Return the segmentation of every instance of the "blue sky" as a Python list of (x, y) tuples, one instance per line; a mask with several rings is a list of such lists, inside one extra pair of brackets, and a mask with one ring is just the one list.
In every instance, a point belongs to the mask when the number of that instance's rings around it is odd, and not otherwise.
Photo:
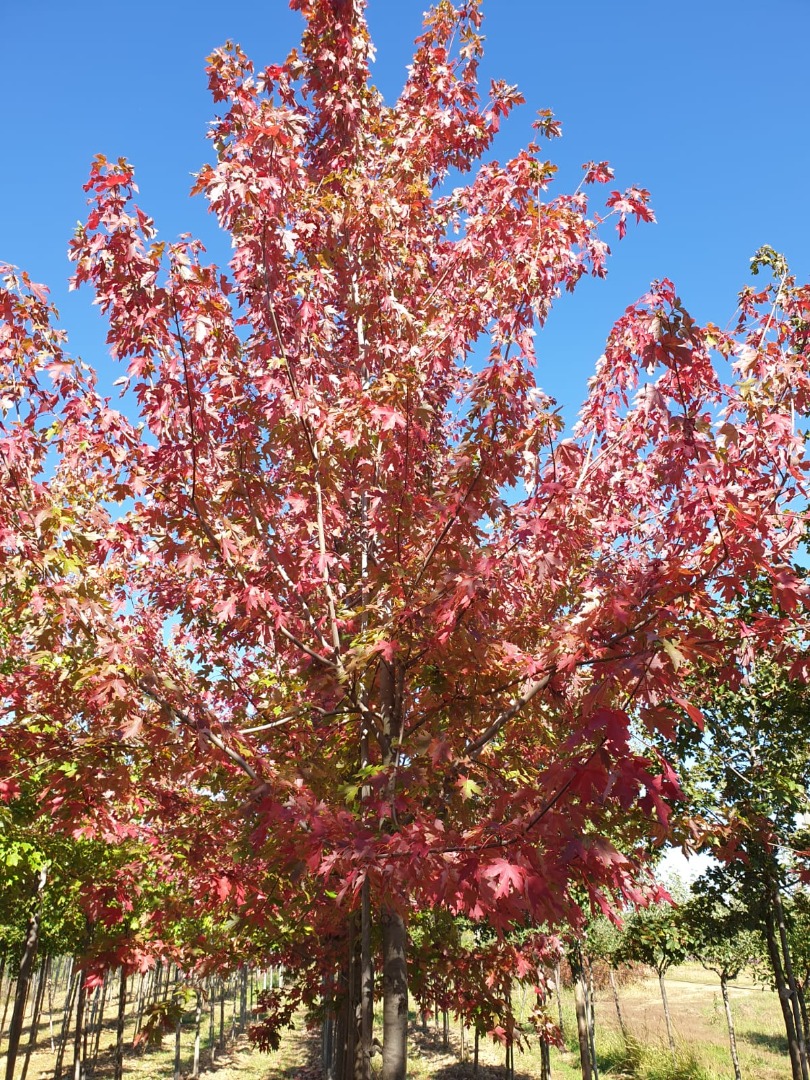
[[(768, 6), (744, 0), (682, 0), (677, 4), (580, 0), (578, 4), (529, 0), (484, 0), (487, 52), (482, 75), (518, 83), (528, 102), (503, 129), (495, 154), (502, 159), (529, 140), (535, 110), (551, 107), (563, 123), (564, 138), (549, 145), (549, 154), (560, 166), (560, 190), (577, 186), (582, 161), (609, 159), (616, 169), (617, 187), (637, 183), (650, 189), (659, 224), (630, 229), (622, 245), (614, 244), (608, 282), (587, 282), (575, 297), (563, 299), (538, 343), (542, 384), (574, 415), (611, 323), (656, 277), (672, 277), (695, 316), (725, 324), (734, 311), (736, 292), (748, 279), (748, 259), (765, 242), (784, 253), (800, 279), (810, 278), (810, 121), (810, 81), (807, 77), (806, 44), (810, 37), (810, 0), (773, 0)], [(202, 236), (214, 258), (227, 258), (227, 246), (217, 238), (202, 201), (187, 198), (192, 173), (212, 155), (204, 133), (214, 110), (206, 89), (205, 56), (228, 38), (239, 41), (258, 66), (281, 60), (300, 35), (301, 21), (284, 0), (244, 0), (233, 6), (201, 0), (142, 0), (136, 6), (90, 0), (7, 1), (0, 6), (0, 57), (4, 74), (3, 168), (0, 172), (0, 259), (20, 265), (51, 288), (76, 351), (95, 366), (109, 369), (101, 321), (87, 292), (67, 294), (66, 246), (75, 224), (84, 214), (83, 184), (93, 155), (127, 156), (136, 166), (143, 204), (167, 240), (186, 230)], [(389, 101), (397, 97), (425, 0), (370, 0), (368, 14), (378, 53), (374, 79)]]

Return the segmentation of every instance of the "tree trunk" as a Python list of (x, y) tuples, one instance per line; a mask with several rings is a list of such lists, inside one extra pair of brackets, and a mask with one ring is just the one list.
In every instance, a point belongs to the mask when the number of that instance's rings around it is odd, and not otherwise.
[(77, 972), (78, 981), (77, 1009), (74, 1039), (73, 1080), (83, 1080), (84, 1046), (85, 1011), (86, 995), (83, 971)]
[(111, 983), (109, 967), (105, 972), (102, 986), (100, 989), (100, 998), (97, 1011), (94, 1017), (93, 1028), (93, 1048), (91, 1060), (91, 1075), (95, 1074), (96, 1065), (99, 1049), (109, 988)]
[(240, 1023), (239, 1027), (240, 1033), (244, 1033), (247, 1028), (248, 990), (248, 967), (246, 963), (241, 966), (240, 981)]
[(23, 1025), (28, 989), (36, 958), (39, 939), (39, 931), (42, 893), (46, 882), (46, 872), (44, 868), (39, 874), (28, 923), (15, 994), (15, 998), (8, 1038), (6, 1069), (6, 1080), (13, 1080), (15, 1067)]
[(180, 1080), (181, 1068), (181, 1047), (182, 1025), (182, 1013), (181, 1000), (178, 991), (180, 980), (180, 973), (179, 964), (175, 968), (175, 975), (173, 997), (178, 1009), (178, 1016), (175, 1027), (175, 1048), (174, 1059), (173, 1080)]
[(384, 1030), (383, 1049), (382, 1080), (405, 1080), (407, 1064), (408, 993), (406, 956), (407, 950), (407, 933), (403, 917), (392, 909), (384, 909), (382, 913), (383, 975), (383, 1026)]
[(618, 994), (618, 989), (613, 968), (609, 967), (608, 971), (612, 994), (622, 1037), (626, 1042), (627, 1036), (627, 1031), (622, 1011)]
[(585, 995), (585, 986), (582, 971), (577, 964), (577, 970), (572, 969), (574, 985), (575, 1006), (582, 1076), (582, 1080), (594, 1080), (591, 1060), (589, 1032)]
[(8, 1011), (12, 995), (12, 989), (15, 985), (15, 981), (9, 973), (6, 991), (2, 1019), (0, 1022), (0, 1039), (2, 1039), (4, 1033)]
[(785, 973), (790, 991), (795, 1031), (798, 1045), (802, 1080), (808, 1080), (810, 1073), (808, 1066), (807, 1047), (805, 1039), (803, 1022), (801, 1014), (798, 985), (794, 974), (790, 948), (781, 896), (778, 882), (774, 881), (772, 885), (772, 901), (782, 949)]
[(785, 975), (776, 938), (775, 921), (773, 912), (769, 905), (765, 920), (765, 936), (776, 988), (783, 1016), (787, 1040), (793, 1080), (804, 1080), (799, 1045), (790, 1000), (790, 992)]
[(541, 1080), (552, 1080), (550, 1057), (550, 1047), (548, 1041), (541, 1041)]
[(442, 1045), (444, 1049), (449, 1049), (449, 1015), (448, 1011), (445, 1007), (442, 1011)]
[(45, 957), (40, 969), (33, 1006), (28, 1044), (26, 1050), (23, 1067), (20, 1080), (26, 1080), (31, 1055), (36, 1045), (39, 1022), (50, 961), (50, 957)]
[(136, 1011), (134, 1031), (135, 1037), (139, 1032), (141, 1027), (145, 997), (148, 992), (148, 983), (149, 973), (141, 973), (138, 983), (138, 988), (136, 998)]
[(559, 1029), (561, 1036), (564, 1036), (564, 1025), (563, 1010), (561, 996), (561, 964), (557, 963), (555, 973), (555, 992), (557, 1005)]
[(192, 1071), (191, 1075), (194, 1080), (199, 1077), (200, 1057), (200, 1040), (203, 1004), (201, 990), (197, 987), (196, 994), (195, 1019), (195, 1032)]
[(587, 969), (587, 982), (585, 986), (586, 996), (586, 1008), (588, 1023), (588, 1034), (591, 1063), (594, 1080), (599, 1080), (598, 1065), (595, 1047), (595, 1001), (593, 977), (590, 960), (586, 958), (585, 965)]
[(667, 1033), (670, 1049), (673, 1055), (675, 1054), (675, 1040), (665, 983), (664, 974), (659, 971), (658, 978), (662, 1000)]
[[(52, 973), (52, 965), (49, 963), (47, 986), (48, 1004), (48, 1018), (50, 1049), (53, 1054), (56, 1048), (54, 1035), (53, 1016), (53, 991), (54, 977)], [(56, 982), (58, 987), (58, 977), (61, 960), (57, 962)]]
[(81, 975), (80, 971), (74, 974), (72, 964), (68, 974), (68, 981), (59, 1046), (54, 1069), (54, 1080), (58, 1080), (61, 1076), (63, 1060), (67, 1044), (74, 999), (77, 993)]
[(120, 979), (116, 1025), (116, 1039), (114, 1055), (114, 1080), (122, 1080), (123, 1074), (123, 1052), (126, 1008), (127, 1000), (127, 977), (126, 970), (123, 965), (120, 969)]
[[(361, 893), (360, 962), (360, 1000), (358, 1014), (358, 1033), (355, 1049), (355, 1080), (370, 1080), (373, 1033), (374, 979), (371, 938), (370, 881), (366, 878), (362, 884)], [(367, 748), (363, 756), (367, 758)]]
[(803, 1028), (805, 1046), (810, 1052), (810, 1019), (808, 1015), (805, 990), (807, 983), (807, 975), (802, 982), (797, 982), (797, 989)]
[(731, 1058), (734, 1070), (735, 1080), (742, 1080), (737, 1048), (735, 1030), (728, 992), (727, 979), (725, 975), (721, 974), (720, 978), (721, 986), (721, 990), (728, 1028)]
[(479, 1047), (480, 1033), (478, 1028), (476, 1026), (474, 1034), (473, 1070), (473, 1075), (477, 1077), (479, 1070)]

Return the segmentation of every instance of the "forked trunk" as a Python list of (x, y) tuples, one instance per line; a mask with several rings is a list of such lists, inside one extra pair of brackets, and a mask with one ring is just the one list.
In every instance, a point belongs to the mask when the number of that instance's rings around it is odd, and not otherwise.
[(384, 1028), (382, 1080), (406, 1080), (407, 1057), (408, 990), (407, 981), (407, 933), (403, 917), (392, 909), (383, 909), (382, 916), (383, 971), (383, 1024)]

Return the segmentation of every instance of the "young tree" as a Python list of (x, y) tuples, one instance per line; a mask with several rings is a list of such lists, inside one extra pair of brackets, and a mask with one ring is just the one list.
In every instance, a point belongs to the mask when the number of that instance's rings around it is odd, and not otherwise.
[[(810, 765), (807, 692), (805, 682), (792, 678), (782, 663), (749, 655), (740, 670), (742, 685), (713, 687), (711, 698), (702, 703), (707, 727), (699, 740), (688, 730), (679, 734), (678, 752), (690, 759), (686, 789), (691, 813), (699, 822), (704, 846), (717, 854), (719, 860), (695, 886), (717, 907), (733, 912), (739, 906), (748, 912), (751, 927), (762, 935), (783, 1015), (794, 1080), (806, 1080), (808, 1073), (806, 1014), (802, 982), (794, 963), (792, 935), (793, 895), (806, 872), (807, 837), (801, 823), (809, 808)], [(761, 586), (752, 586), (741, 606), (765, 624), (779, 615)]]
[[(387, 107), (369, 81), (370, 47), (360, 0), (292, 0), (307, 22), (300, 52), (258, 72), (236, 45), (209, 58), (210, 86), (222, 112), (211, 130), (217, 159), (195, 182), (235, 246), (229, 276), (204, 263), (198, 242), (158, 243), (151, 218), (133, 205), (133, 168), (97, 158), (88, 183), (92, 210), (71, 245), (76, 285), (88, 284), (109, 321), (109, 341), (140, 423), (135, 427), (100, 399), (84, 366), (67, 359), (42, 291), (11, 275), (2, 296), (2, 578), (16, 616), (5, 648), (3, 752), (11, 764), (77, 757), (77, 769), (43, 794), (43, 810), (117, 837), (144, 824), (165, 867), (188, 842), (205, 852), (200, 904), (234, 901), (260, 925), (283, 925), (285, 911), (302, 913), (285, 938), (345, 939), (359, 910), (358, 948), (342, 951), (360, 975), (359, 1075), (369, 1074), (373, 928), (381, 945), (385, 1080), (406, 1075), (407, 920), (413, 908), (442, 908), (493, 924), (582, 922), (582, 906), (641, 899), (642, 855), (619, 853), (609, 839), (619, 825), (630, 853), (665, 829), (676, 777), (660, 757), (631, 742), (631, 720), (670, 732), (674, 702), (699, 721), (680, 684), (696, 657), (716, 659), (720, 679), (735, 678), (737, 643), (781, 640), (784, 619), (764, 627), (726, 618), (717, 601), (759, 574), (796, 607), (805, 597), (790, 564), (804, 525), (794, 499), (803, 482), (803, 442), (792, 421), (808, 409), (801, 307), (809, 295), (784, 277), (777, 291), (747, 298), (737, 335), (695, 325), (667, 280), (623, 313), (596, 368), (575, 434), (564, 439), (559, 413), (535, 380), (534, 337), (556, 296), (588, 272), (603, 276), (608, 248), (597, 227), (605, 216), (652, 220), (645, 190), (611, 191), (599, 212), (589, 209), (589, 187), (613, 178), (606, 163), (589, 163), (574, 194), (548, 194), (554, 172), (535, 141), (506, 164), (484, 160), (502, 120), (521, 99), (516, 89), (497, 81), (483, 103), (477, 90), (481, 13), (476, 0), (432, 9), (399, 101)], [(541, 113), (537, 132), (557, 135), (556, 120)], [(326, 947), (317, 959), (333, 973), (337, 954)], [(447, 182), (477, 168), (464, 186)], [(732, 359), (731, 383), (718, 373)]]
[(628, 921), (624, 937), (624, 959), (643, 963), (654, 969), (658, 978), (670, 1051), (675, 1052), (675, 1038), (666, 990), (665, 975), (670, 966), (683, 962), (689, 954), (690, 942), (678, 909), (668, 903), (659, 903), (637, 910)]
[(728, 990), (728, 983), (737, 977), (743, 968), (751, 966), (761, 950), (761, 939), (747, 926), (751, 922), (749, 913), (738, 905), (727, 906), (713, 902), (708, 896), (696, 895), (680, 909), (680, 922), (687, 932), (691, 953), (707, 968), (719, 976), (729, 1036), (730, 1050), (736, 1080), (742, 1080), (736, 1041), (736, 1036)]

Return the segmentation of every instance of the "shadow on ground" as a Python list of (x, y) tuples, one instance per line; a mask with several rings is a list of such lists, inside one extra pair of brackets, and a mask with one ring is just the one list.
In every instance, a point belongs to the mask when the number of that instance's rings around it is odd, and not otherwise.
[(750, 1032), (750, 1031), (738, 1036), (738, 1039), (751, 1045), (770, 1050), (772, 1052), (780, 1055), (787, 1056), (789, 1052), (788, 1042), (786, 1036), (777, 1034), (767, 1034), (759, 1032)]

